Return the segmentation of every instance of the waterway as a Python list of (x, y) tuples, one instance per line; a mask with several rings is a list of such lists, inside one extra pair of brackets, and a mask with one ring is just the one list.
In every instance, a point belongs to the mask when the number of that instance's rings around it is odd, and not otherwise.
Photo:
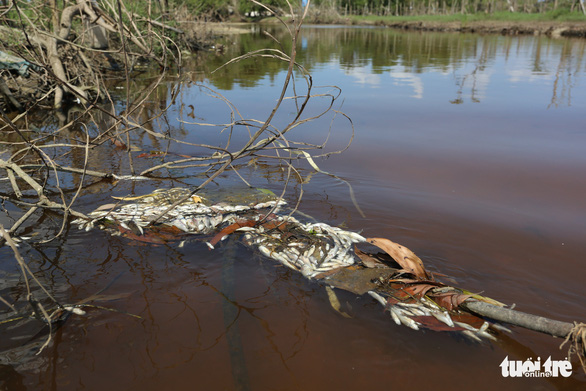
[[(387, 237), (412, 249), (431, 271), (444, 273), (449, 282), (507, 303), (522, 311), (570, 322), (585, 320), (584, 290), (586, 241), (586, 41), (541, 37), (409, 32), (374, 27), (306, 26), (300, 32), (297, 61), (311, 76), (313, 94), (301, 118), (309, 118), (327, 109), (334, 95), (332, 110), (287, 132), (287, 141), (326, 145), (309, 151), (321, 170), (334, 175), (318, 174), (304, 158), (291, 162), (304, 179), (290, 178), (284, 197), (292, 204), (303, 191), (299, 210), (321, 221), (373, 237)], [(432, 388), (436, 390), (469, 389), (532, 390), (579, 389), (586, 385), (586, 377), (575, 360), (570, 378), (504, 378), (499, 365), (504, 360), (564, 359), (567, 349), (559, 350), (561, 340), (518, 328), (494, 342), (474, 343), (452, 333), (418, 332), (395, 324), (374, 300), (340, 291), (338, 296), (349, 319), (332, 310), (324, 287), (244, 247), (235, 238), (211, 251), (203, 242), (144, 244), (98, 230), (82, 231), (71, 225), (60, 238), (44, 244), (37, 242), (59, 231), (59, 215), (45, 214), (22, 232), (34, 238), (20, 249), (37, 276), (62, 303), (76, 303), (101, 292), (91, 303), (111, 310), (88, 308), (86, 316), (72, 316), (55, 333), (48, 347), (36, 354), (46, 335), (34, 321), (0, 325), (0, 384), (7, 390), (328, 390)], [(181, 142), (163, 141), (141, 131), (131, 136), (136, 172), (162, 162), (139, 154), (158, 150), (189, 156), (211, 152), (203, 144), (235, 151), (249, 139), (245, 126), (225, 127), (236, 118), (265, 121), (279, 98), (288, 64), (270, 57), (247, 59), (210, 73), (233, 57), (255, 50), (282, 47), (256, 25), (249, 34), (226, 37), (222, 49), (202, 59), (191, 59), (144, 104), (144, 117), (168, 110), (147, 124), (151, 131), (169, 134)], [(75, 207), (86, 213), (118, 196), (145, 193), (160, 187), (195, 187), (204, 180), (198, 167), (157, 170), (158, 181), (97, 182), (81, 191)], [(252, 185), (281, 193), (288, 170), (273, 159), (260, 157), (237, 166), (240, 175)], [(26, 291), (11, 250), (0, 247), (0, 295), (9, 302), (24, 301)], [(128, 154), (112, 147), (88, 158), (94, 167), (127, 173)], [(285, 99), (271, 124), (282, 131), (293, 119), (303, 100)], [(244, 186), (239, 176), (226, 172), (208, 186), (210, 192)], [(295, 93), (290, 86), (287, 96), (302, 96), (309, 90), (301, 72), (295, 72)], [(6, 202), (1, 224), (11, 223), (24, 211)], [(124, 110), (124, 82), (113, 86), (116, 111)], [(287, 53), (291, 46), (283, 29), (268, 27)], [(137, 87), (148, 85), (154, 74), (148, 72), (132, 81)], [(96, 115), (88, 127), (104, 127), (109, 120)], [(63, 176), (63, 186), (74, 186), (80, 178)], [(84, 157), (82, 153), (70, 156), (72, 164)], [(39, 129), (54, 129), (44, 121)]]

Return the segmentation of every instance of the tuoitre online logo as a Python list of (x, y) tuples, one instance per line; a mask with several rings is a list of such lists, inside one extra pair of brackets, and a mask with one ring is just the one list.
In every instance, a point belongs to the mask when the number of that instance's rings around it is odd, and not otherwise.
[(520, 360), (509, 360), (507, 355), (500, 365), (503, 378), (504, 377), (556, 377), (560, 376), (567, 377), (571, 376), (572, 372), (572, 364), (568, 359), (562, 360), (551, 360), (551, 355), (545, 362), (541, 363), (541, 358), (539, 357), (534, 361), (530, 358), (524, 361)]

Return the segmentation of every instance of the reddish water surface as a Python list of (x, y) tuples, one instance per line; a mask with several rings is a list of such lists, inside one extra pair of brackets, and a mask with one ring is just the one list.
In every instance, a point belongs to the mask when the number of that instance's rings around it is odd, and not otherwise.
[[(354, 208), (347, 184), (331, 176), (315, 174), (305, 186), (300, 210), (321, 221), (373, 236), (391, 238), (416, 252), (430, 270), (445, 273), (454, 284), (516, 306), (519, 310), (568, 322), (585, 320), (584, 290), (586, 242), (586, 102), (584, 41), (521, 37), (404, 33), (381, 29), (308, 27), (302, 31), (300, 58), (319, 85), (335, 84), (343, 88), (344, 110), (356, 126), (352, 146), (344, 153), (316, 161), (320, 168), (350, 182), (364, 217)], [(50, 345), (36, 356), (45, 334), (30, 339), (42, 326), (26, 323), (27, 330), (2, 325), (0, 384), (7, 390), (294, 390), (423, 389), (446, 390), (577, 390), (586, 388), (586, 377), (574, 358), (571, 378), (503, 378), (499, 365), (503, 360), (564, 359), (567, 349), (559, 349), (562, 340), (518, 328), (494, 342), (474, 343), (451, 333), (412, 330), (396, 325), (373, 299), (339, 291), (338, 296), (349, 319), (332, 310), (324, 287), (247, 249), (235, 237), (211, 252), (199, 241), (159, 245), (141, 244), (97, 230), (85, 232), (72, 227), (64, 238), (46, 245), (26, 246), (23, 250), (44, 283), (64, 302), (75, 303), (100, 292), (85, 316), (73, 316), (56, 332)], [(249, 118), (261, 117), (270, 111), (283, 77), (283, 68), (263, 70), (241, 67), (206, 81), (220, 90)], [(116, 195), (147, 192), (155, 186), (197, 185), (199, 178), (174, 182), (104, 185), (81, 198), (81, 207), (88, 211)], [(196, 87), (185, 87), (180, 100), (184, 105), (195, 104), (197, 114), (205, 120), (220, 119), (223, 112)], [(3, 269), (2, 297), (23, 296), (23, 284), (7, 285), (18, 273), (7, 247), (0, 249)], [(261, 166), (242, 168), (242, 174), (256, 186), (280, 190), (279, 172)], [(184, 129), (184, 140), (213, 143), (215, 135), (180, 124), (170, 115), (170, 130)], [(352, 133), (347, 122), (337, 117), (328, 149), (344, 146)], [(299, 128), (298, 139), (318, 139), (328, 127), (330, 118)], [(221, 178), (212, 188), (239, 185), (238, 177)], [(257, 36), (239, 38), (247, 51), (252, 43), (267, 44)], [(300, 187), (297, 183), (287, 195), (291, 201)], [(185, 152), (188, 147), (178, 145), (176, 152)], [(179, 117), (179, 103), (171, 109)]]

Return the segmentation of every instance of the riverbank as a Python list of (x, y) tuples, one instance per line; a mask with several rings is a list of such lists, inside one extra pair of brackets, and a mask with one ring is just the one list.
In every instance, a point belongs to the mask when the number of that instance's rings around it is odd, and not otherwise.
[[(511, 35), (544, 35), (554, 37), (579, 37), (586, 38), (586, 16), (577, 13), (560, 15), (552, 14), (519, 14), (501, 13), (489, 15), (482, 14), (464, 15), (460, 14), (448, 15), (393, 16), (362, 16), (356, 15), (344, 16), (339, 14), (325, 13), (318, 13), (308, 14), (304, 24), (315, 24), (373, 26), (382, 26), (405, 30), (454, 32)], [(260, 23), (278, 23), (277, 18), (267, 18)]]
[(586, 38), (586, 21), (582, 22), (554, 21), (513, 21), (491, 20), (455, 21), (441, 21), (409, 20), (397, 21), (381, 19), (377, 20), (367, 20), (349, 19), (347, 24), (358, 25), (368, 25), (383, 26), (405, 30), (437, 31), (510, 35), (545, 35), (553, 37), (579, 37)]

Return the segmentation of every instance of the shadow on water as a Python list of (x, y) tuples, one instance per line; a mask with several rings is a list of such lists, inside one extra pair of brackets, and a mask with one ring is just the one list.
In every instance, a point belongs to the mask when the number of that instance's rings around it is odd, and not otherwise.
[[(345, 183), (317, 173), (305, 185), (301, 210), (319, 220), (373, 236), (388, 237), (414, 250), (431, 270), (447, 274), (461, 286), (517, 306), (524, 311), (572, 322), (584, 314), (583, 291), (586, 217), (584, 168), (586, 90), (580, 86), (585, 77), (585, 41), (461, 34), (406, 33), (376, 28), (325, 28), (310, 25), (302, 30), (298, 61), (310, 71), (316, 84), (341, 86), (345, 100), (341, 109), (352, 118), (355, 129), (353, 144), (346, 152), (315, 163), (351, 183), (365, 218), (354, 209)], [(499, 365), (506, 356), (523, 361), (531, 357), (562, 359), (561, 341), (519, 329), (495, 343), (472, 344), (448, 334), (416, 332), (396, 325), (371, 299), (341, 292), (338, 297), (354, 318), (346, 319), (331, 309), (324, 288), (248, 250), (235, 238), (210, 251), (201, 241), (143, 244), (95, 230), (84, 232), (71, 227), (64, 237), (45, 245), (22, 244), (21, 250), (43, 284), (63, 303), (75, 303), (97, 294), (84, 316), (73, 316), (56, 332), (48, 349), (36, 355), (44, 336), (29, 341), (43, 326), (31, 318), (16, 324), (1, 324), (0, 389), (108, 389), (112, 390), (199, 389), (238, 389), (321, 390), (402, 387), (432, 387), (436, 389), (579, 389), (586, 381), (575, 362), (572, 378), (530, 379), (502, 378)], [(225, 141), (219, 130), (192, 123), (225, 123), (230, 112), (223, 101), (210, 96), (208, 87), (216, 88), (236, 105), (245, 118), (263, 118), (270, 112), (285, 74), (283, 64), (273, 61), (248, 60), (205, 76), (231, 57), (275, 44), (261, 33), (229, 37), (225, 55), (210, 55), (205, 62), (195, 59), (184, 79), (170, 80), (133, 115), (151, 131), (171, 134), (183, 141), (220, 145)], [(84, 189), (78, 203), (86, 212), (111, 201), (110, 195), (142, 194), (159, 187), (192, 186), (202, 182), (197, 169), (166, 171), (164, 181), (142, 183), (99, 181)], [(13, 302), (27, 294), (10, 251), (0, 248), (0, 295)], [(261, 158), (238, 171), (251, 184), (279, 192), (285, 174)], [(197, 153), (187, 144), (166, 144), (144, 130), (130, 141), (144, 152)], [(291, 137), (308, 142), (322, 142), (332, 119), (324, 117), (297, 129)], [(91, 154), (87, 157), (105, 172), (126, 167), (127, 155), (112, 147), (108, 154)], [(51, 236), (59, 228), (58, 218), (49, 214), (39, 214), (34, 227), (24, 228), (23, 235)], [(342, 148), (351, 136), (351, 127), (336, 117), (326, 149)], [(6, 202), (2, 223), (15, 221), (24, 211)], [(224, 177), (211, 184), (211, 190), (240, 185), (238, 178)], [(38, 134), (60, 124), (39, 116)], [(111, 127), (111, 119), (104, 113), (87, 126)], [(275, 123), (286, 123), (294, 113), (294, 102), (288, 101), (289, 108)], [(133, 81), (137, 88), (147, 88), (152, 78), (147, 74)], [(148, 168), (154, 160), (135, 157), (137, 171)], [(287, 196), (290, 201), (300, 190), (300, 183), (293, 183)], [(168, 105), (171, 110), (150, 122), (146, 120)], [(81, 164), (84, 154), (70, 155), (71, 165)], [(79, 175), (64, 177), (73, 188), (80, 182)], [(236, 145), (246, 138), (235, 131), (231, 141)], [(120, 111), (124, 105), (116, 103), (104, 110)], [(305, 163), (295, 163), (304, 172), (312, 169)], [(76, 127), (72, 126), (70, 143), (75, 142)], [(283, 33), (268, 26), (275, 37)]]

